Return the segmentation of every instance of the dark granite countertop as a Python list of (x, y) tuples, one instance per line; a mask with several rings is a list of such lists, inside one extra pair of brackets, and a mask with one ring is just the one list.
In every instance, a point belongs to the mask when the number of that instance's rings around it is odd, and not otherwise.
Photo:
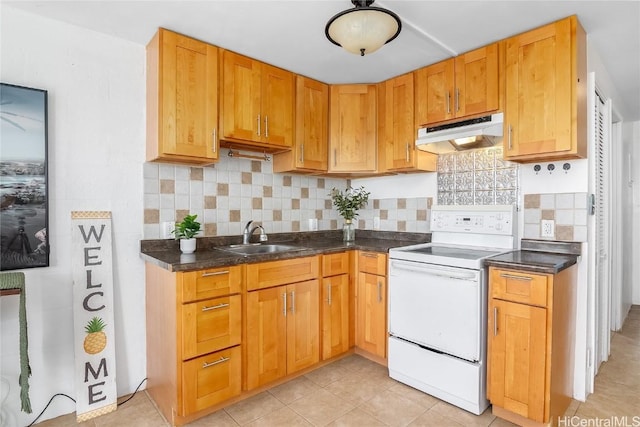
[(242, 264), (279, 260), (337, 252), (345, 250), (361, 250), (386, 253), (392, 248), (425, 242), (430, 242), (431, 237), (430, 233), (412, 233), (357, 230), (355, 242), (343, 243), (341, 230), (326, 231), (270, 234), (268, 243), (277, 243), (297, 246), (301, 249), (271, 254), (260, 254), (245, 256), (220, 250), (218, 247), (241, 243), (241, 236), (228, 236), (205, 238), (197, 238), (197, 251), (192, 254), (180, 254), (178, 241), (167, 239), (141, 240), (141, 257), (144, 261), (152, 263), (170, 271), (186, 271)]
[(503, 268), (508, 268), (541, 273), (555, 274), (577, 263), (579, 257), (581, 246), (579, 243), (569, 242), (554, 242), (527, 240), (522, 240), (522, 249), (486, 258), (485, 259), (485, 265)]

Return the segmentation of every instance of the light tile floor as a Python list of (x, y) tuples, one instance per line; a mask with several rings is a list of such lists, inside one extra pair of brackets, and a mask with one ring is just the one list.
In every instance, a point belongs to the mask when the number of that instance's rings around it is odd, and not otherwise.
[[(214, 426), (351, 426), (436, 426), (440, 427), (475, 426), (512, 426), (513, 424), (493, 416), (490, 409), (476, 416), (389, 378), (385, 368), (357, 355), (352, 355), (235, 404), (190, 424), (191, 427)], [(621, 331), (612, 334), (610, 361), (603, 364), (596, 378), (595, 393), (589, 396), (586, 402), (573, 401), (565, 416), (574, 417), (563, 425), (640, 425), (640, 306), (633, 306)], [(115, 412), (81, 424), (87, 427), (157, 427), (167, 425), (144, 392), (140, 392)], [(55, 427), (75, 425), (75, 413), (37, 424), (43, 427)], [(626, 422), (614, 424), (615, 418)], [(597, 419), (605, 420), (597, 424)]]

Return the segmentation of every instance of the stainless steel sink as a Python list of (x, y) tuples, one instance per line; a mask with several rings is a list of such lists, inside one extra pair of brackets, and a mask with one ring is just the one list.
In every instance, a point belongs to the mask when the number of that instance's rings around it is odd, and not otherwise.
[(215, 249), (247, 256), (247, 255), (270, 254), (293, 251), (303, 250), (307, 248), (302, 247), (283, 244), (250, 244), (246, 245), (235, 245), (219, 247)]

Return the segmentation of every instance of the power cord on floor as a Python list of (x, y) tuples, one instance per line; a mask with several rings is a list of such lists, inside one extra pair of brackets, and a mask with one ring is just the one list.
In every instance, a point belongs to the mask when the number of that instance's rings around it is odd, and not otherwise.
[[(50, 405), (56, 396), (62, 396), (66, 397), (75, 403), (77, 401), (65, 393), (55, 393), (50, 399), (43, 410), (40, 413), (27, 427), (30, 427), (34, 425), (44, 413)], [(133, 398), (147, 378), (144, 378), (139, 384), (134, 391), (131, 396), (130, 396), (125, 400), (117, 404), (118, 407), (123, 405)]]

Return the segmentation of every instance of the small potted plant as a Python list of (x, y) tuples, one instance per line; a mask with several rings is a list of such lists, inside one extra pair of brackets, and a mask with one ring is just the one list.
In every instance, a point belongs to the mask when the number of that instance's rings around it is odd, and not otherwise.
[(365, 191), (363, 185), (360, 188), (356, 189), (349, 187), (344, 192), (337, 189), (333, 188), (330, 194), (332, 198), (333, 204), (337, 209), (340, 214), (345, 220), (343, 228), (343, 240), (348, 242), (355, 240), (355, 230), (353, 226), (353, 220), (358, 214), (358, 210), (367, 205), (370, 192)]
[(176, 222), (173, 232), (176, 238), (180, 240), (180, 248), (183, 254), (190, 254), (196, 251), (196, 242), (195, 235), (201, 230), (201, 224), (196, 221), (197, 215), (186, 215), (184, 219), (180, 222)]

